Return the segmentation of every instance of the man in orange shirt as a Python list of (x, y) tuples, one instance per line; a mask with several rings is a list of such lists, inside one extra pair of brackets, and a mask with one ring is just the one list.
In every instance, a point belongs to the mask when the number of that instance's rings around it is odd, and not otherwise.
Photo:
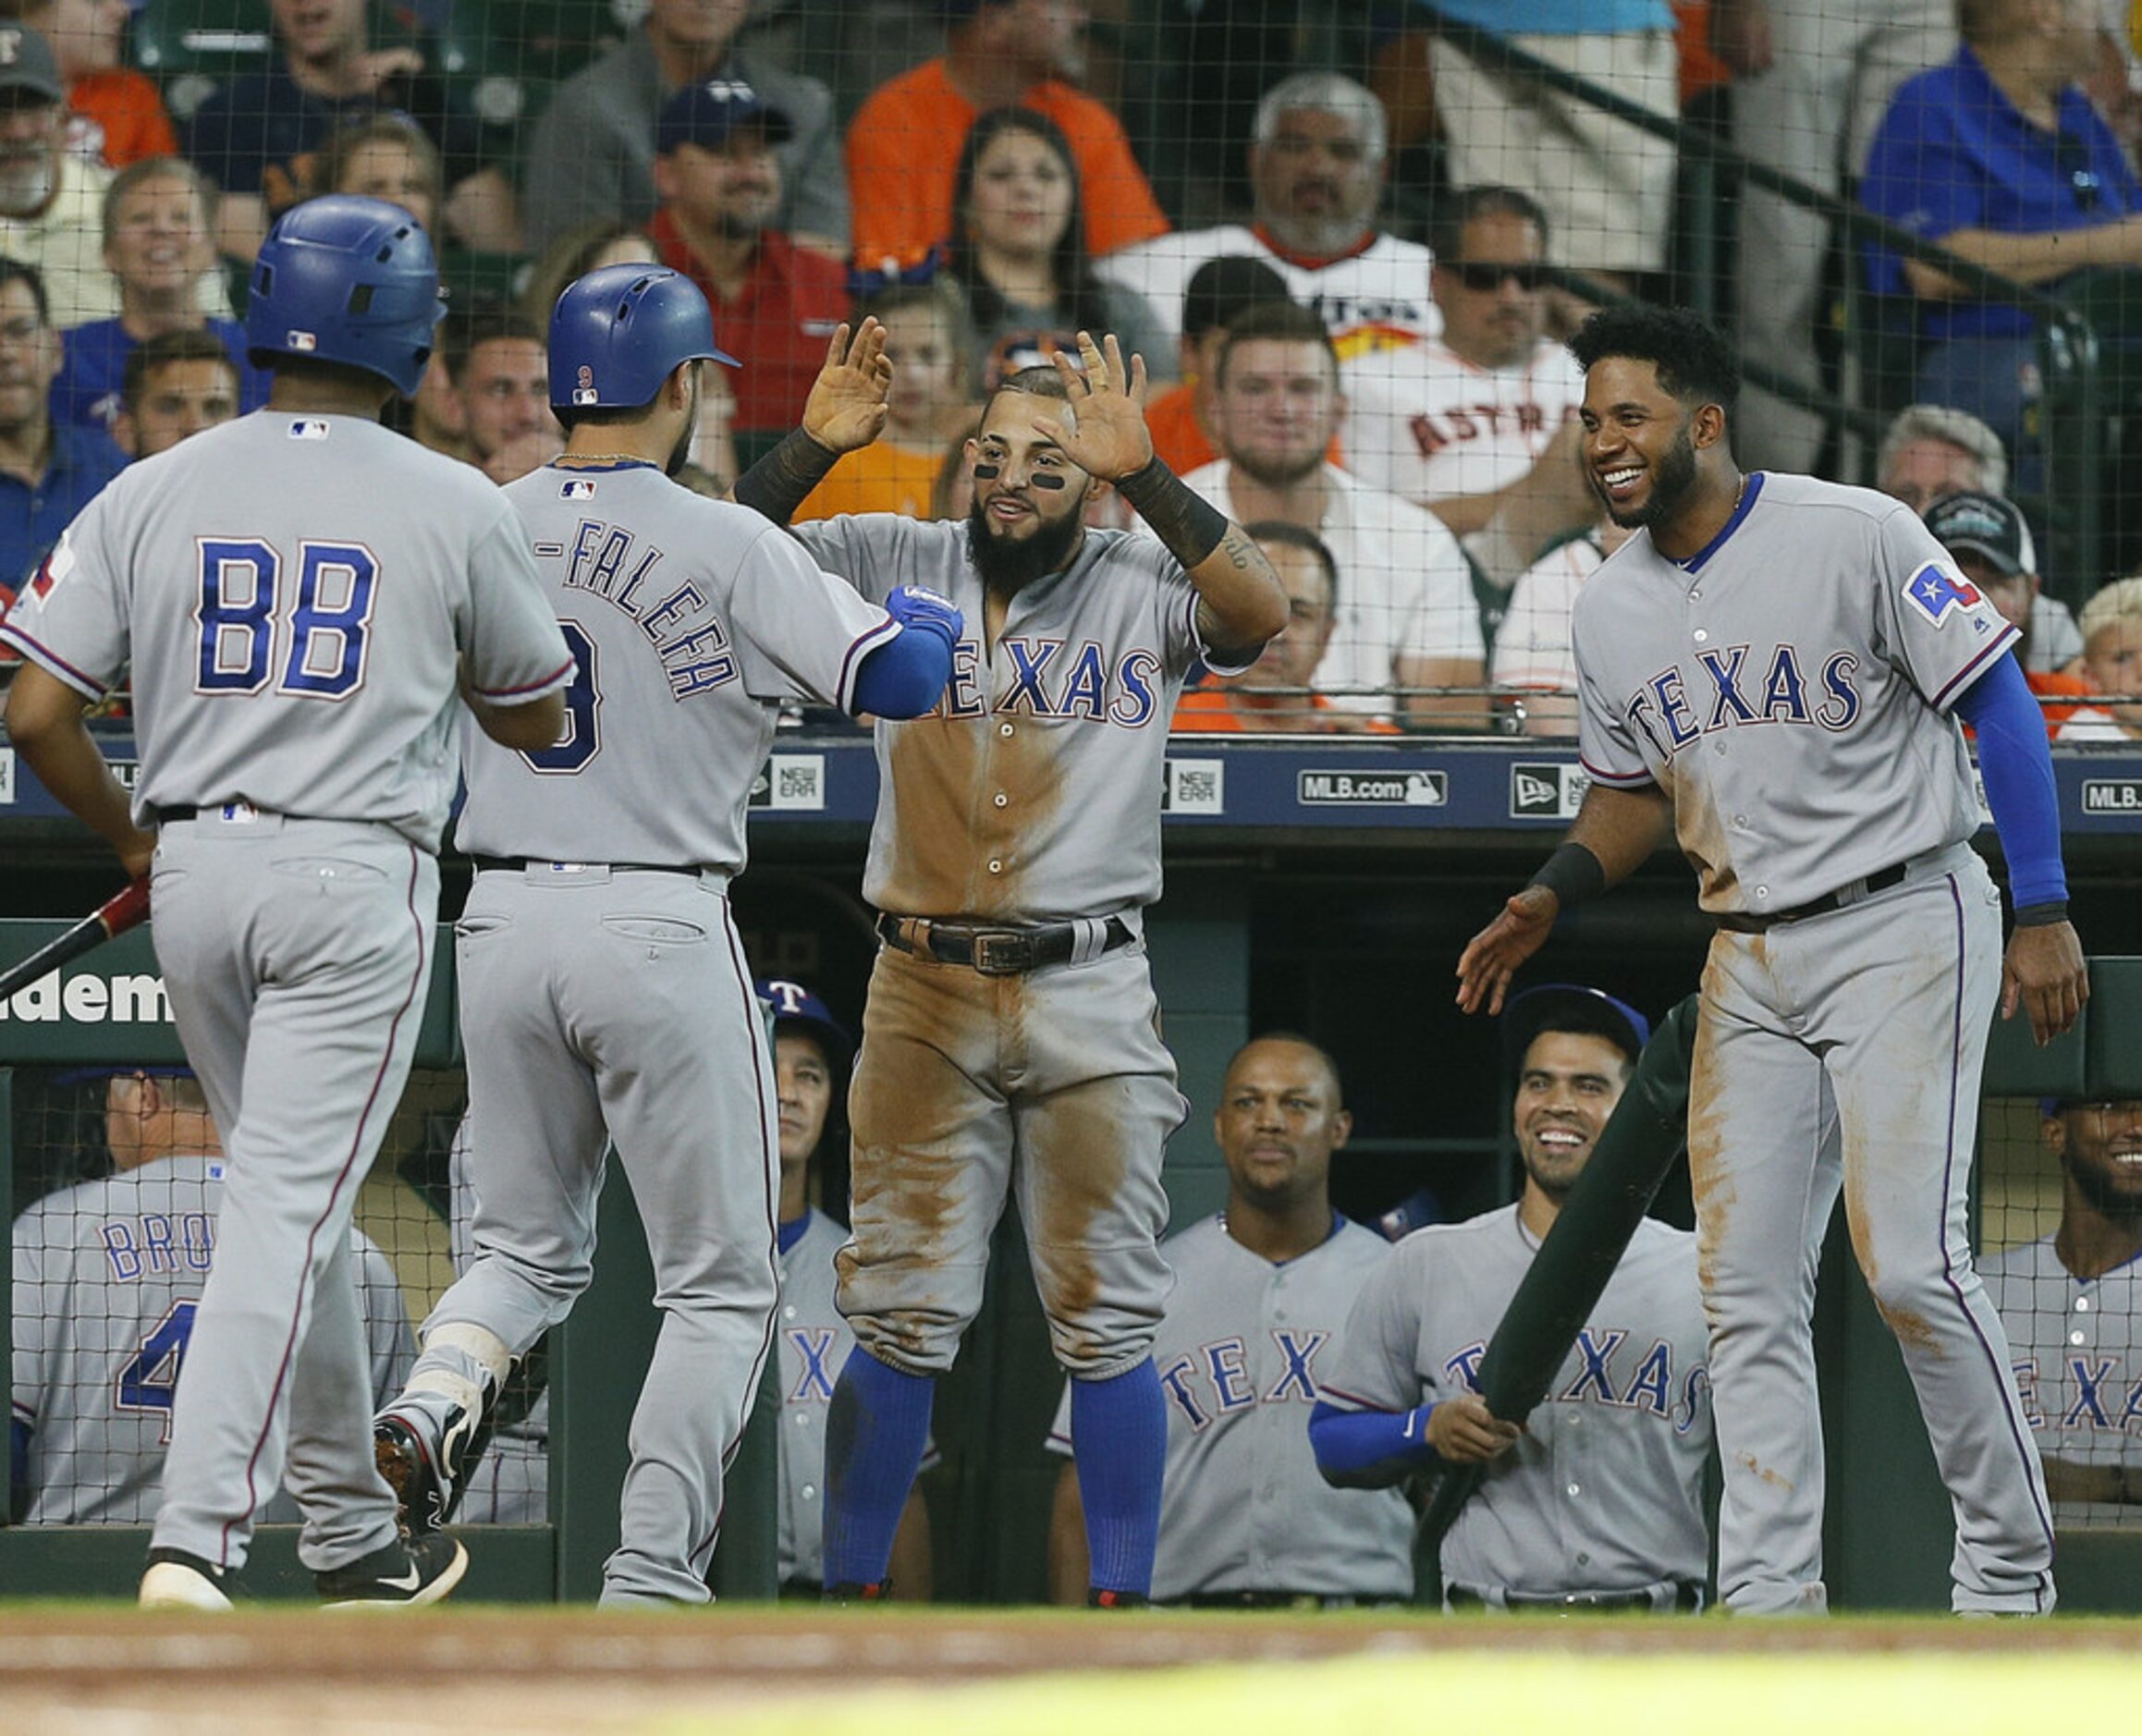
[(1087, 251), (1095, 259), (1168, 232), (1169, 226), (1115, 114), (1069, 82), (1083, 70), (1083, 0), (946, 0), (947, 53), (882, 84), (859, 108), (845, 139), (855, 262), (865, 271), (911, 266), (950, 236), (955, 174), (965, 138), (978, 114), (1016, 102), (1047, 116), (1062, 130), (1073, 152), (1083, 189)]
[(1388, 722), (1335, 708), (1324, 695), (1306, 691), (1331, 637), (1337, 617), (1339, 572), (1331, 549), (1314, 532), (1286, 521), (1267, 520), (1244, 527), (1267, 556), (1289, 598), (1289, 624), (1267, 644), (1256, 663), (1238, 677), (1212, 679), (1181, 695), (1169, 726), (1173, 732), (1401, 733)]

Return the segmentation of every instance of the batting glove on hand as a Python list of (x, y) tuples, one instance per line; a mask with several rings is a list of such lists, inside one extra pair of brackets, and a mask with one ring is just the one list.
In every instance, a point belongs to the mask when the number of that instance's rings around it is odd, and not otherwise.
[(950, 600), (922, 586), (904, 586), (895, 589), (885, 601), (886, 611), (904, 628), (924, 630), (938, 635), (949, 647), (955, 645), (964, 630), (963, 613)]

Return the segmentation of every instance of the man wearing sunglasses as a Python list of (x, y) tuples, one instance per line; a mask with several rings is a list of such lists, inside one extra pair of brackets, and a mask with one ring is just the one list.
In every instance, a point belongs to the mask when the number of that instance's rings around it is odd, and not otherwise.
[(1350, 412), (1345, 440), (1353, 469), (1364, 482), (1430, 508), (1461, 537), (1479, 532), (1513, 495), (1566, 496), (1571, 507), (1567, 530), (1592, 519), (1574, 464), (1573, 434), (1542, 464), (1559, 433), (1574, 424), (1584, 378), (1565, 347), (1548, 338), (1548, 216), (1532, 196), (1512, 188), (1478, 186), (1439, 202), (1434, 226), (1430, 292), (1442, 318), (1442, 333), (1401, 348), (1349, 357), (1342, 373)]
[(2142, 1098), (2046, 1101), (2041, 1136), (2062, 1172), (2062, 1212), (2054, 1233), (1983, 1259), (1980, 1270), (2003, 1322), (2025, 1411), (2039, 1441), (2057, 1526), (2132, 1523), (2135, 1506), (2142, 1503), (2142, 1436), (2136, 1428), (2142, 1407), (2142, 1325), (2135, 1285), (2142, 1267)]

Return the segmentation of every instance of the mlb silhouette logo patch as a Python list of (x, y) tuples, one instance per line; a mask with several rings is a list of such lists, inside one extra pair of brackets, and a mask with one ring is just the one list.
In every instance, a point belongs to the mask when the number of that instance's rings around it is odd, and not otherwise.
[(307, 331), (290, 330), (286, 333), (286, 348), (293, 352), (303, 353), (316, 351), (317, 344), (316, 335)]
[(288, 437), (297, 440), (326, 440), (330, 434), (330, 424), (324, 420), (303, 419), (291, 422), (288, 431)]
[(596, 493), (597, 485), (594, 481), (587, 479), (572, 479), (565, 482), (561, 488), (561, 499), (581, 499), (592, 498)]
[(1928, 564), (1915, 574), (1905, 588), (1905, 596), (1935, 625), (1940, 625), (1952, 608), (1974, 606), (1981, 601), (1981, 593), (1971, 583), (1934, 564)]

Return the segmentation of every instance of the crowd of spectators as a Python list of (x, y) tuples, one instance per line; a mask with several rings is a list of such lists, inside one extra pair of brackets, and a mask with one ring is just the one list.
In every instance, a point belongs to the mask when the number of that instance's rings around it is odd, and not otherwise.
[[(263, 31), (188, 32), (182, 0), (0, 0), (0, 602), (31, 576), (69, 517), (121, 464), (263, 398), (240, 337), (246, 264), (275, 214), (315, 192), (361, 191), (403, 202), (444, 247), (452, 301), (439, 352), (401, 426), (505, 483), (555, 453), (541, 334), (558, 288), (595, 263), (660, 260), (693, 277), (741, 365), (706, 395), (688, 481), (716, 492), (794, 423), (834, 327), (867, 315), (886, 324), (895, 380), (887, 434), (829, 477), (804, 512), (957, 510), (974, 411), (998, 379), (1103, 329), (1145, 358), (1156, 445), (1171, 467), (1245, 520), (1295, 526), (1318, 552), (1287, 546), (1305, 630), (1242, 683), (1212, 689), (1183, 715), (1315, 730), (1377, 725), (1568, 733), (1570, 605), (1617, 542), (1573, 463), (1582, 379), (1560, 341), (1592, 296), (1714, 300), (1728, 308), (1754, 379), (1733, 423), (1741, 460), (1866, 480), (1925, 510), (1957, 492), (1989, 497), (2025, 539), (1966, 556), (2026, 624), (2025, 655), (2063, 740), (2131, 736), (2133, 707), (2079, 705), (2123, 660), (2091, 652), (2069, 605), (2142, 554), (2142, 507), (2120, 494), (2118, 457), (2142, 409), (2142, 323), (2128, 318), (2142, 253), (2126, 16), (2093, 0), (1426, 0), (1295, 31), (1295, 60), (1222, 79), (1167, 31), (1115, 16), (1098, 57), (1085, 0), (938, 0), (919, 9), (914, 64), (891, 64), (847, 15), (728, 0), (652, 0), (630, 25), (592, 14), (575, 67), (543, 42), (470, 43), (426, 12), (358, 0), (256, 0)], [(2007, 280), (2085, 311), (2102, 340), (2110, 554), (2098, 572), (2060, 569), (2074, 477), (2049, 465), (2041, 312), (1758, 185), (1699, 215), (1729, 243), (1718, 252), (1683, 246), (1674, 140), (1633, 114), (1673, 117)], [(1854, 379), (1854, 331), (1905, 334), (1890, 377)], [(1544, 62), (1634, 104), (1610, 116), (1523, 68)], [(1819, 406), (1828, 390), (1895, 420), (1883, 446)], [(1183, 177), (1223, 141), (1240, 159), (1199, 194)]]

